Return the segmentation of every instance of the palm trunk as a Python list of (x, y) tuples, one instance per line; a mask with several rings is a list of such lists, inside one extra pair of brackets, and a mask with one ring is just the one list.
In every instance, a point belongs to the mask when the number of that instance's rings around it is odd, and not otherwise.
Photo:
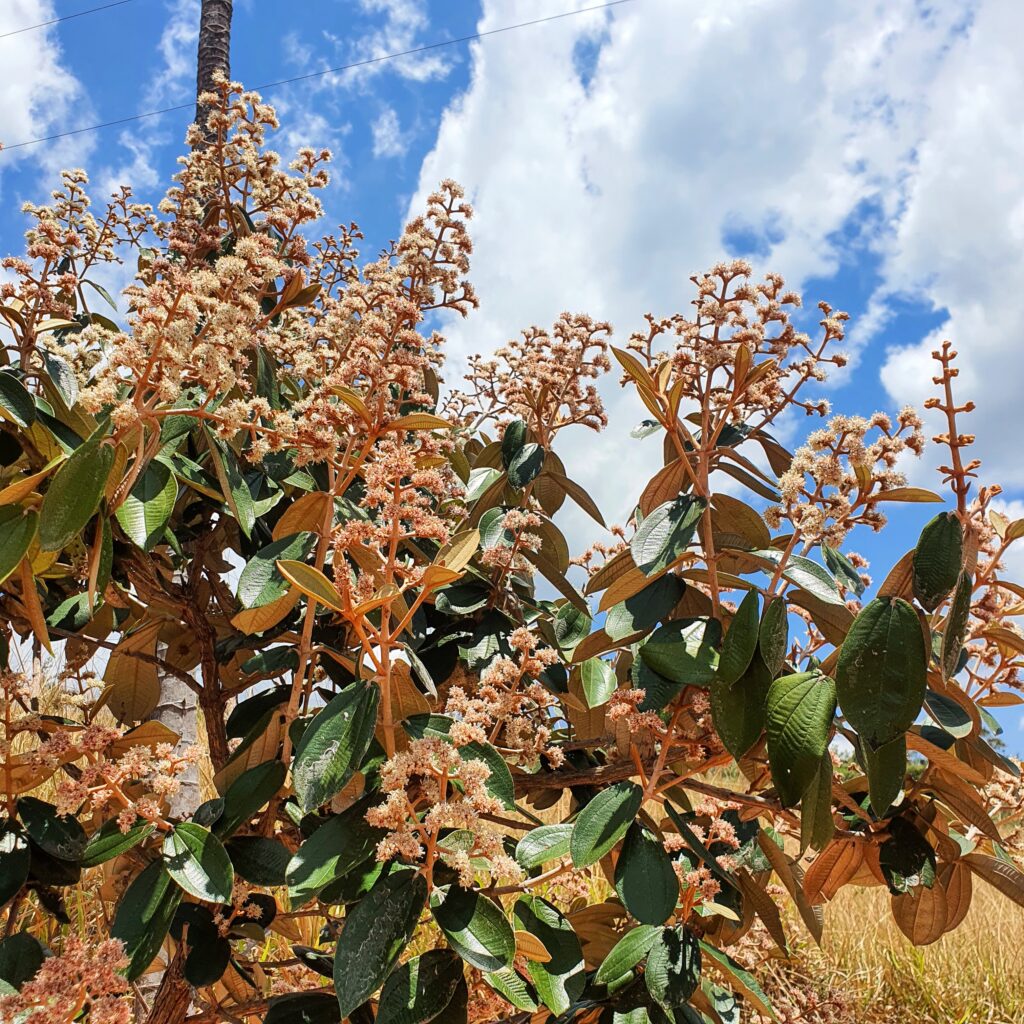
[(196, 123), (204, 125), (207, 111), (198, 101), (198, 96), (213, 89), (214, 79), (218, 72), (230, 78), (230, 40), (233, 0), (202, 0), (201, 16), (198, 46)]

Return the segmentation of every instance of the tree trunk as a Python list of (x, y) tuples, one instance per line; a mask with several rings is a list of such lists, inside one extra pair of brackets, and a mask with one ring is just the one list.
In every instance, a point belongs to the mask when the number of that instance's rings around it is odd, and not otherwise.
[(207, 111), (197, 100), (203, 92), (213, 91), (214, 76), (220, 71), (226, 77), (230, 77), (230, 36), (233, 0), (202, 0), (198, 47), (196, 124), (204, 125)]
[[(219, 72), (230, 77), (230, 35), (233, 0), (202, 0), (197, 59), (196, 123), (205, 126), (206, 110), (199, 102), (199, 95), (213, 90), (215, 75)], [(140, 987), (153, 998), (147, 1024), (182, 1024), (188, 1014), (192, 992), (182, 973), (182, 949), (179, 945), (166, 970), (146, 977), (147, 984)], [(150, 719), (161, 722), (181, 736), (179, 747), (191, 746), (197, 741), (198, 709), (199, 702), (195, 691), (179, 678), (166, 673), (160, 673), (160, 700)], [(182, 786), (172, 802), (170, 813), (176, 817), (189, 817), (199, 805), (201, 797), (197, 765), (182, 778)], [(214, 722), (214, 726), (219, 742), (223, 736), (223, 722)], [(203, 671), (204, 683), (209, 684), (208, 672)], [(218, 746), (226, 744), (224, 739)]]

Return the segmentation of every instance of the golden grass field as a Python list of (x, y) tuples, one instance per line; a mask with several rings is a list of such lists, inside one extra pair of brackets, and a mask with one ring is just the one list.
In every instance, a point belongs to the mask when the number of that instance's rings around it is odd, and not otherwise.
[[(773, 994), (798, 1011), (788, 1020), (819, 1024), (983, 1024), (1019, 1024), (1024, 1021), (1024, 910), (981, 882), (976, 882), (971, 911), (957, 930), (928, 947), (914, 948), (891, 921), (888, 893), (882, 888), (845, 888), (826, 909), (824, 938), (820, 950), (796, 923), (788, 929), (798, 948), (792, 961), (775, 960), (765, 964)], [(823, 1001), (818, 1008), (809, 1010), (803, 1005), (809, 996)]]

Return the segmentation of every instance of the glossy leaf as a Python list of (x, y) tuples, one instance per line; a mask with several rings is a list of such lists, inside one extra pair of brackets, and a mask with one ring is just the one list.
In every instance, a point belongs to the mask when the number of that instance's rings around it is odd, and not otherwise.
[(482, 971), (492, 972), (511, 965), (515, 952), (515, 940), (512, 928), (499, 905), (476, 890), (463, 888), (454, 882), (447, 891), (435, 890), (430, 903), (432, 915), (451, 946), (466, 962)]
[(28, 839), (22, 828), (15, 822), (7, 820), (0, 825), (0, 906), (5, 905), (21, 889), (28, 877), (31, 859)]
[(250, 609), (267, 605), (285, 596), (291, 584), (278, 572), (277, 560), (292, 561), (301, 561), (309, 555), (316, 543), (316, 535), (309, 533), (298, 533), (283, 537), (260, 549), (246, 564), (239, 575), (237, 597), (243, 608)]
[(342, 1016), (347, 1017), (381, 986), (413, 934), (426, 900), (426, 882), (420, 873), (406, 869), (394, 869), (376, 884), (348, 913), (336, 947), (334, 965), (334, 985)]
[(376, 686), (356, 681), (334, 697), (320, 710), (306, 729), (297, 748), (293, 765), (293, 783), (301, 808), (308, 811), (320, 806), (341, 790), (358, 768), (373, 736), (380, 694)]
[(113, 447), (100, 444), (98, 439), (92, 439), (79, 446), (58, 469), (44, 496), (40, 511), (38, 530), (41, 549), (59, 551), (82, 530), (95, 512), (103, 495), (113, 460)]
[(462, 962), (451, 950), (433, 949), (411, 959), (393, 972), (384, 984), (377, 1007), (376, 1024), (425, 1024), (438, 1018), (451, 1004), (460, 988), (465, 986)]
[(643, 521), (630, 542), (630, 546), (635, 564), (645, 575), (652, 576), (676, 562), (690, 544), (707, 503), (704, 499), (688, 495), (684, 495), (657, 507)]
[(693, 618), (673, 621), (660, 626), (640, 648), (640, 656), (648, 666), (665, 678), (678, 683), (703, 686), (713, 682), (719, 663), (717, 646), (721, 635), (721, 626), (716, 619)]
[(160, 540), (171, 518), (178, 492), (178, 483), (169, 464), (156, 458), (145, 469), (123, 502), (116, 510), (116, 518), (125, 534), (137, 547), (148, 551)]
[(600, 985), (609, 985), (627, 974), (644, 959), (655, 942), (661, 938), (662, 927), (650, 925), (640, 925), (627, 932), (615, 945), (602, 962), (594, 978), (595, 982)]
[(122, 941), (130, 964), (124, 973), (129, 980), (134, 980), (145, 972), (161, 948), (182, 895), (182, 890), (173, 883), (162, 862), (158, 860), (151, 863), (136, 877), (119, 901), (110, 933), (111, 937)]
[(38, 520), (38, 514), (33, 510), (28, 510), (16, 505), (0, 507), (0, 583), (7, 579), (15, 570), (27, 553), (36, 535)]
[(579, 667), (580, 679), (588, 708), (594, 708), (607, 704), (617, 687), (617, 682), (612, 664), (608, 661), (596, 657), (585, 660)]
[(517, 861), (525, 870), (530, 870), (550, 861), (568, 855), (573, 826), (569, 824), (540, 825), (525, 834), (516, 846), (515, 857)]
[(88, 839), (78, 819), (72, 815), (61, 816), (54, 805), (30, 796), (23, 796), (18, 800), (17, 809), (18, 816), (33, 843), (51, 856), (68, 861), (79, 861), (87, 847)]
[(527, 969), (540, 1001), (556, 1015), (566, 1013), (571, 1005), (581, 997), (586, 986), (586, 970), (580, 942), (566, 917), (550, 903), (538, 896), (524, 895), (517, 900), (513, 911), (517, 927), (538, 939), (550, 956), (546, 962), (527, 960)]
[(640, 786), (632, 782), (619, 782), (598, 793), (580, 812), (575, 822), (570, 840), (570, 852), (574, 866), (581, 868), (597, 862), (622, 838), (636, 817), (641, 805), (643, 792)]
[(165, 838), (162, 849), (163, 860), (167, 872), (181, 888), (199, 900), (223, 903), (230, 903), (234, 877), (234, 872), (229, 858), (221, 842), (206, 829), (192, 822), (181, 822)]

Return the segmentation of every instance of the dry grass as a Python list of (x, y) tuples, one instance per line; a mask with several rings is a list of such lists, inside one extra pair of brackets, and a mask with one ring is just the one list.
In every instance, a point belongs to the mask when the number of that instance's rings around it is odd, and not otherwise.
[(822, 948), (801, 941), (793, 963), (776, 962), (768, 965), (772, 988), (785, 1000), (802, 1007), (809, 992), (824, 1004), (820, 1010), (791, 1020), (872, 1024), (907, 1021), (922, 1024), (1020, 1024), (1024, 1019), (1024, 911), (984, 884), (976, 883), (971, 911), (958, 929), (930, 946), (915, 949), (892, 923), (887, 892), (882, 888), (843, 890), (827, 910)]

